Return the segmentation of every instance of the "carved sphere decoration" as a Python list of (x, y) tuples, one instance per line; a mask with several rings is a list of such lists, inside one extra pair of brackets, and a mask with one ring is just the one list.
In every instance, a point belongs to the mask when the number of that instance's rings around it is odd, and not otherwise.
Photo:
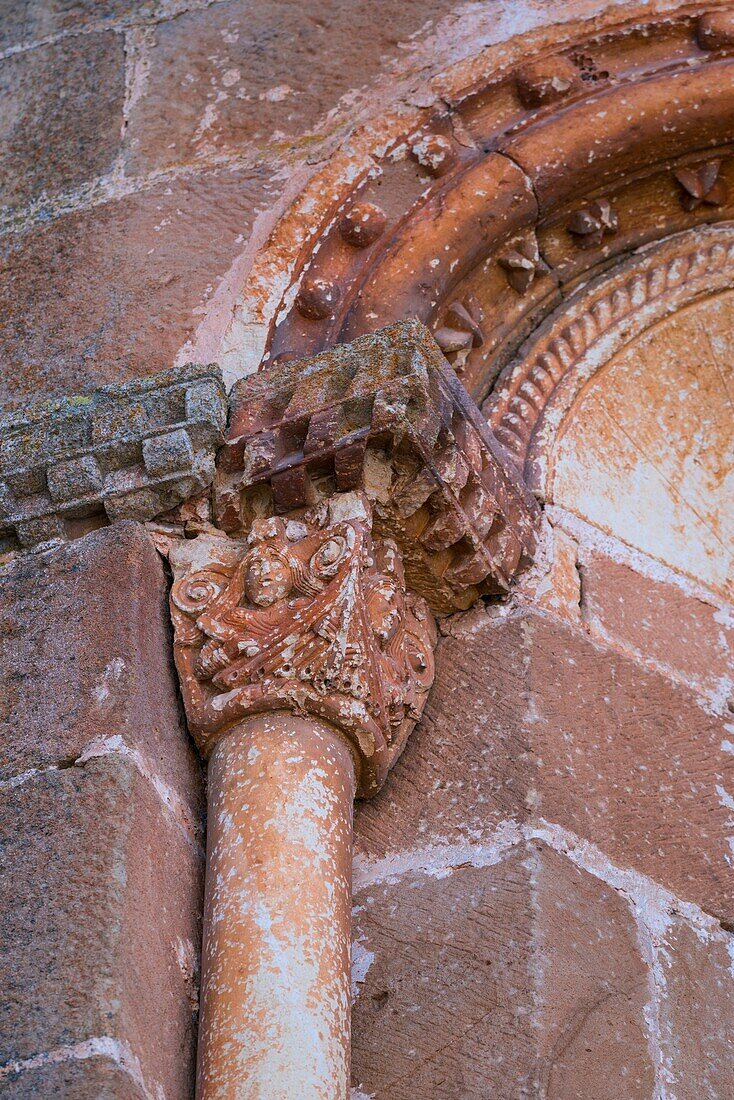
[(444, 136), (439, 134), (430, 133), (421, 136), (412, 143), (411, 150), (418, 163), (436, 177), (442, 176), (453, 167), (457, 159), (456, 153), (450, 140)]
[(386, 227), (387, 221), (385, 213), (376, 204), (368, 202), (358, 202), (353, 205), (341, 219), (339, 223), (339, 230), (342, 237), (347, 243), (357, 248), (364, 248), (374, 243), (383, 233)]
[(322, 320), (330, 316), (339, 300), (339, 292), (337, 286), (327, 279), (316, 276), (306, 276), (302, 280), (295, 302), (298, 312), (305, 318), (313, 320)]
[[(369, 174), (346, 172), (335, 156), (309, 187), (314, 229), (313, 242), (304, 253), (299, 235), (303, 210), (296, 204), (284, 219), (279, 240), (293, 240), (286, 258), (279, 243), (265, 248), (244, 294), (258, 304), (275, 266), (287, 284), (318, 255), (312, 269), (341, 287), (339, 306), (319, 327), (306, 325), (289, 297), (268, 307), (265, 365), (284, 350), (305, 358), (409, 316), (427, 324), (474, 399), (484, 400), (524, 340), (554, 306), (554, 287), (592, 277), (616, 258), (702, 220), (728, 221), (734, 214), (734, 163), (731, 122), (734, 91), (734, 11), (710, 5), (712, 9), (638, 7), (633, 17), (610, 6), (591, 21), (565, 23), (563, 36), (517, 38), (511, 55), (480, 50), (449, 66), (436, 83), (411, 95), (399, 120), (378, 111), (359, 131), (362, 149), (371, 155)], [(345, 248), (347, 227), (334, 218), (335, 200), (341, 213), (367, 202), (389, 212), (389, 227), (369, 248)], [(471, 294), (476, 295), (485, 313), (483, 345), (478, 349), (467, 328), (448, 319), (451, 304)], [(710, 185), (711, 170), (696, 162), (720, 158), (719, 178)], [(542, 266), (521, 244), (536, 236)]]
[(697, 24), (697, 40), (700, 47), (705, 50), (720, 50), (734, 47), (734, 12), (724, 10), (704, 13), (699, 18)]
[(519, 68), (516, 75), (516, 86), (519, 97), (523, 106), (531, 108), (555, 102), (563, 98), (576, 88), (580, 82), (579, 70), (567, 57), (560, 55), (529, 63)]

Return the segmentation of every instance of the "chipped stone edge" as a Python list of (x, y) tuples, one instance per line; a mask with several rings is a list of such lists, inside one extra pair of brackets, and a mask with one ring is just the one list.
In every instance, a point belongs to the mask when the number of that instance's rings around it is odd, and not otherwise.
[(0, 552), (36, 549), (57, 545), (108, 522), (126, 519), (149, 520), (206, 490), (213, 480), (215, 453), (224, 440), (228, 406), (220, 369), (217, 365), (189, 364), (128, 382), (101, 387), (90, 394), (40, 402), (0, 420)]

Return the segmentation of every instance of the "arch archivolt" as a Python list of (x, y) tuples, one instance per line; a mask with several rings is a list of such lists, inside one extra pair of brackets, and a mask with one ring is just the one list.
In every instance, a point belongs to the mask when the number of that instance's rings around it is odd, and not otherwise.
[[(734, 8), (723, 5), (661, 4), (611, 7), (591, 19), (533, 31), (468, 59), (433, 79), (429, 106), (384, 112), (355, 133), (302, 190), (255, 255), (248, 274), (231, 294), (229, 329), (203, 353), (220, 359), (230, 380), (279, 362), (304, 358), (402, 319), (416, 318), (427, 324), (473, 399), (482, 405), (494, 432), (538, 497), (547, 501), (553, 449), (592, 381), (617, 354), (676, 313), (734, 284)], [(701, 573), (680, 551), (659, 553), (678, 568)], [(681, 547), (694, 512), (681, 512)]]
[[(734, 285), (734, 225), (724, 224), (680, 233), (641, 250), (580, 289), (539, 327), (520, 349), (515, 360), (505, 368), (483, 407), (494, 433), (519, 466), (530, 489), (545, 499), (555, 440), (587, 383), (617, 354), (665, 318), (691, 304)], [(694, 359), (698, 351), (692, 347), (687, 352)]]
[[(253, 345), (259, 343), (263, 368), (275, 360), (299, 358), (406, 317), (417, 317), (431, 328), (474, 399), (484, 401), (529, 334), (587, 283), (645, 246), (701, 226), (724, 222), (734, 216), (734, 11), (723, 6), (684, 5), (651, 12), (648, 5), (560, 27), (513, 39), (484, 67), (482, 53), (432, 82), (437, 96), (430, 107), (381, 115), (356, 135), (311, 182), (260, 249), (238, 299), (229, 333), (222, 340), (223, 357), (231, 375), (252, 370)], [(247, 345), (248, 364), (238, 360), (238, 346)]]

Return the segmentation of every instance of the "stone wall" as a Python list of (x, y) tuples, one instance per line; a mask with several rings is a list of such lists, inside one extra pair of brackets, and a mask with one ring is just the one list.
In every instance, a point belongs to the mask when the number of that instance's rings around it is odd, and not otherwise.
[(510, 607), (475, 610), (446, 622), (438, 653), (436, 691), (385, 791), (357, 812), (353, 969), (355, 1098), (548, 1097), (557, 1100), (634, 1097), (721, 1098), (734, 1091), (733, 1033), (731, 839), (732, 743), (730, 662), (731, 612), (650, 560), (629, 565), (629, 550), (607, 538), (603, 553), (590, 531), (580, 546), (558, 527), (547, 538), (555, 543), (555, 559), (527, 603), (521, 596)]
[[(724, 1100), (734, 1095), (731, 858), (731, 610), (707, 590), (556, 507), (549, 509), (540, 564), (511, 603), (478, 608), (444, 622), (432, 703), (381, 796), (358, 808), (355, 870), (353, 1100), (493, 1098)], [(503, 2), (296, 0), (5, 0), (0, 20), (0, 411), (153, 373), (186, 360), (187, 345), (220, 308), (228, 313), (258, 248), (271, 244), (258, 276), (267, 286), (280, 244), (273, 227), (317, 174), (319, 218), (330, 205), (329, 169), (359, 122), (420, 109), (426, 78), (494, 46), (500, 67), (504, 40), (525, 30), (605, 11), (603, 0)], [(193, 1095), (204, 824), (201, 769), (182, 722), (171, 661), (165, 572), (142, 526), (129, 523), (94, 532), (67, 546), (16, 558), (1, 575), (4, 633), (0, 795), (2, 882), (0, 1094), (10, 1096), (181, 1098)], [(286, 242), (292, 254), (309, 242), (309, 199), (291, 218), (303, 235)]]
[(41, 397), (81, 392), (101, 384), (137, 377), (168, 367), (200, 321), (207, 303), (237, 256), (267, 235), (282, 207), (337, 145), (360, 110), (395, 86), (398, 62), (402, 79), (421, 64), (420, 50), (410, 39), (421, 29), (426, 33), (456, 6), (449, 0), (425, 3), (382, 1), (378, 20), (367, 6), (347, 0), (327, 0), (316, 7), (286, 0), (265, 4), (234, 0), (211, 4), (197, 0), (106, 0), (102, 3), (25, 0), (5, 4), (0, 35), (0, 312), (0, 360), (13, 366), (2, 381), (1, 408), (14, 408), (30, 394)]
[(166, 581), (160, 559), (142, 526), (128, 521), (91, 534), (59, 550), (18, 558), (0, 580), (3, 635), (0, 798), (0, 984), (4, 992), (0, 1039), (0, 1095), (11, 1097), (184, 1097), (192, 1094), (197, 1008), (204, 836), (201, 767), (182, 723), (170, 645)]

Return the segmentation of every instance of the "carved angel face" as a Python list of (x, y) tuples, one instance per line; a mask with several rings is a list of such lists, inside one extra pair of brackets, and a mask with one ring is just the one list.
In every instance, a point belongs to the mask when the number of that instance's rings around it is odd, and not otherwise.
[(244, 592), (247, 599), (257, 607), (269, 607), (286, 597), (292, 591), (294, 580), (293, 571), (287, 559), (273, 547), (268, 548), (260, 548), (257, 553), (250, 555), (245, 574)]

